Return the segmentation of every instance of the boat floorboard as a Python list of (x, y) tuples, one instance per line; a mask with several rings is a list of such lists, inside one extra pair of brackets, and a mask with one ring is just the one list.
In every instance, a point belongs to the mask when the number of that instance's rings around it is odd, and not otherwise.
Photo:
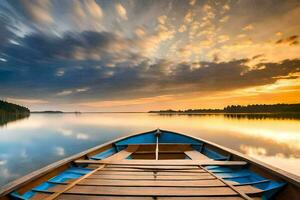
[(191, 149), (191, 150), (184, 151), (185, 154), (193, 160), (213, 160), (211, 159), (198, 151), (194, 150)]
[[(142, 197), (137, 197), (129, 196), (131, 197), (117, 196), (107, 196), (87, 195), (77, 195), (67, 194), (63, 194), (59, 196), (56, 200), (83, 200), (81, 199), (90, 200), (181, 200), (184, 198), (180, 197), (146, 197), (140, 196)], [(232, 197), (184, 197), (185, 200), (244, 200), (242, 199), (244, 198), (231, 196)], [(31, 199), (34, 200), (39, 200), (45, 198), (49, 196), (49, 194), (42, 193), (38, 193)]]
[(195, 172), (175, 171), (155, 171), (157, 172), (151, 171), (106, 171), (102, 170), (104, 171), (100, 171), (93, 173), (95, 174), (112, 175), (133, 175), (137, 176), (144, 175), (154, 175), (154, 174), (162, 176), (167, 176), (176, 174), (176, 176), (186, 176), (206, 174), (208, 172), (202, 171), (204, 170), (199, 170)]
[(186, 176), (177, 176), (171, 175), (167, 176), (167, 175), (162, 176), (158, 175), (138, 175), (140, 176), (132, 175), (107, 175), (97, 174), (93, 174), (90, 176), (86, 178), (88, 179), (106, 179), (125, 180), (171, 180), (169, 181), (176, 180), (201, 180), (216, 179), (216, 178), (208, 173), (199, 173), (198, 175)]
[(98, 186), (96, 185), (103, 186), (132, 186), (141, 187), (145, 186), (154, 187), (183, 187), (215, 187), (226, 186), (224, 183), (217, 179), (207, 180), (197, 180), (177, 181), (170, 181), (150, 180), (130, 180), (132, 181), (126, 180), (109, 180), (89, 179), (85, 179), (81, 181), (76, 185), (93, 185)]
[(120, 165), (141, 166), (187, 166), (208, 165), (220, 165), (225, 166), (230, 165), (228, 166), (241, 165), (245, 165), (248, 163), (244, 161), (224, 161), (204, 160), (76, 160), (75, 163), (80, 164), (101, 164), (116, 165)]
[[(131, 196), (220, 196), (237, 195), (237, 193), (228, 187), (208, 187), (188, 188), (184, 187), (179, 189), (176, 187), (130, 187), (100, 186), (81, 186), (77, 185), (64, 192), (70, 194), (79, 194), (102, 195), (108, 195)], [(49, 189), (50, 192), (59, 192), (65, 189), (67, 187), (64, 185), (57, 185)]]
[(178, 166), (172, 165), (174, 166), (168, 165), (163, 166), (157, 165), (150, 166), (146, 165), (136, 165), (138, 166), (132, 165), (108, 165), (107, 168), (109, 169), (113, 168), (114, 169), (119, 168), (117, 169), (125, 168), (136, 169), (140, 169), (159, 170), (159, 169), (164, 170), (178, 170), (176, 169), (183, 170), (188, 170), (192, 169), (199, 170), (199, 167), (197, 166)]

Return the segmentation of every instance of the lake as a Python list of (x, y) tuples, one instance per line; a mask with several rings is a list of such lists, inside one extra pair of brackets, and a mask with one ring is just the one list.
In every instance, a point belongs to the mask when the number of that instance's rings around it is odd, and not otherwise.
[(28, 118), (8, 123), (0, 127), (0, 185), (3, 185), (26, 174), (42, 167), (48, 164), (108, 141), (119, 137), (134, 133), (143, 132), (158, 128), (185, 133), (199, 137), (233, 149), (246, 154), (267, 163), (300, 176), (300, 120), (296, 119), (249, 117), (250, 116), (238, 117), (222, 115), (164, 115), (144, 113), (83, 113), (81, 114), (33, 114)]

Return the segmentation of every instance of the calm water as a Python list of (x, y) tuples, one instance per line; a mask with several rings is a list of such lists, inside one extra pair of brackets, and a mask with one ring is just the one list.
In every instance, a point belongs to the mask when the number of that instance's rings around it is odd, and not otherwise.
[(195, 115), (191, 116), (183, 115), (174, 115), (170, 116), (142, 113), (127, 114), (123, 113), (116, 113), (102, 114), (32, 114), (29, 118), (9, 123), (7, 125), (0, 127), (0, 185), (4, 184), (48, 164), (102, 143), (118, 137), (133, 133), (147, 131), (158, 128), (181, 132), (189, 134), (206, 139), (247, 154), (253, 157), (300, 176), (300, 120), (294, 119), (267, 119), (229, 118), (222, 115)]

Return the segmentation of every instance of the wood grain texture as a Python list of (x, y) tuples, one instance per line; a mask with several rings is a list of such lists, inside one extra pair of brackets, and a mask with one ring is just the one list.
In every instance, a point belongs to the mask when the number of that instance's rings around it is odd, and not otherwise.
[(103, 160), (120, 160), (125, 159), (133, 153), (138, 149), (139, 145), (127, 145), (129, 146), (125, 149), (116, 153), (109, 157)]
[(57, 191), (51, 195), (44, 199), (48, 200), (52, 200), (56, 198), (63, 193), (66, 192), (74, 187), (75, 187), (76, 184), (80, 181), (88, 177), (94, 173), (95, 172), (99, 170), (100, 170), (105, 167), (105, 165), (101, 165), (103, 166), (100, 166), (96, 169), (82, 176), (69, 184), (63, 187), (65, 188), (61, 189), (63, 190)]
[(108, 164), (107, 169), (116, 168), (120, 168), (118, 169), (125, 168), (133, 169), (155, 170), (189, 170), (193, 169), (195, 170), (200, 169), (196, 167), (198, 166), (181, 166), (169, 165), (171, 166), (166, 165), (162, 166), (158, 165), (148, 166), (150, 165), (109, 165)]
[[(63, 193), (76, 194), (80, 194), (103, 195), (108, 195), (129, 196), (127, 195), (134, 196), (222, 196), (235, 195), (238, 194), (231, 189), (232, 188), (226, 187), (203, 187), (195, 188), (183, 187), (179, 189), (176, 187), (115, 187), (109, 186), (105, 187), (101, 186), (77, 186), (77, 185)], [(64, 190), (65, 186), (63, 185), (58, 185), (48, 190), (54, 192), (58, 192)]]
[(243, 161), (224, 161), (204, 160), (206, 161), (200, 160), (110, 160), (81, 160), (76, 160), (75, 162), (78, 164), (98, 164), (119, 165), (132, 165), (139, 166), (137, 165), (148, 166), (158, 165), (163, 166), (188, 166), (203, 165), (207, 166), (208, 165), (232, 166), (238, 165), (238, 166), (242, 165), (246, 165), (247, 163)]
[(65, 195), (67, 194), (63, 195), (57, 200), (83, 200), (81, 199), (90, 200), (242, 200), (242, 198), (238, 197), (230, 196), (232, 197), (183, 197), (159, 197), (155, 198), (151, 197), (134, 197), (114, 196), (102, 196), (82, 195)]
[(138, 176), (132, 175), (109, 175), (93, 174), (86, 178), (91, 179), (98, 179), (125, 180), (166, 180), (170, 181), (183, 180), (203, 180), (214, 179), (216, 178), (207, 173), (201, 173), (201, 175), (187, 176), (179, 176), (173, 175), (169, 176), (165, 175), (164, 176), (156, 175), (142, 175)]
[(177, 181), (169, 181), (149, 180), (109, 180), (89, 179), (85, 179), (81, 181), (76, 185), (85, 185), (106, 186), (133, 186), (140, 187), (144, 186), (155, 187), (203, 187), (215, 187), (224, 186), (226, 185), (217, 179), (205, 180), (197, 180)]
[(198, 170), (200, 171), (198, 172), (191, 172), (187, 171), (187, 172), (178, 170), (174, 172), (175, 171), (102, 171), (102, 170), (95, 173), (94, 174), (112, 175), (133, 175), (137, 176), (144, 175), (152, 175), (155, 173), (156, 175), (165, 176), (165, 175), (168, 176), (172, 175), (181, 176), (187, 176), (198, 175), (202, 173), (205, 174), (206, 172)]
[(211, 159), (198, 151), (194, 150), (187, 150), (189, 151), (184, 151), (185, 154), (193, 160), (213, 160)]

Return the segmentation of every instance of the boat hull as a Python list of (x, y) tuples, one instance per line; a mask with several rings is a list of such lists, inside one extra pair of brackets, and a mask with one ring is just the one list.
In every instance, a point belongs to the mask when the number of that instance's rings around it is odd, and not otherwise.
[[(11, 183), (0, 190), (0, 197), (5, 199), (40, 198), (59, 198), (75, 198), (74, 194), (82, 199), (87, 195), (99, 198), (106, 195), (123, 198), (154, 197), (160, 198), (171, 197), (197, 197), (201, 198), (206, 196), (228, 198), (228, 197), (244, 199), (260, 198), (271, 199), (297, 199), (300, 195), (300, 179), (296, 176), (270, 166), (240, 153), (205, 140), (184, 134), (161, 130), (154, 130), (148, 132), (130, 135), (93, 148), (47, 166)], [(98, 171), (103, 174), (97, 176)], [(169, 184), (175, 182), (176, 184)]]

